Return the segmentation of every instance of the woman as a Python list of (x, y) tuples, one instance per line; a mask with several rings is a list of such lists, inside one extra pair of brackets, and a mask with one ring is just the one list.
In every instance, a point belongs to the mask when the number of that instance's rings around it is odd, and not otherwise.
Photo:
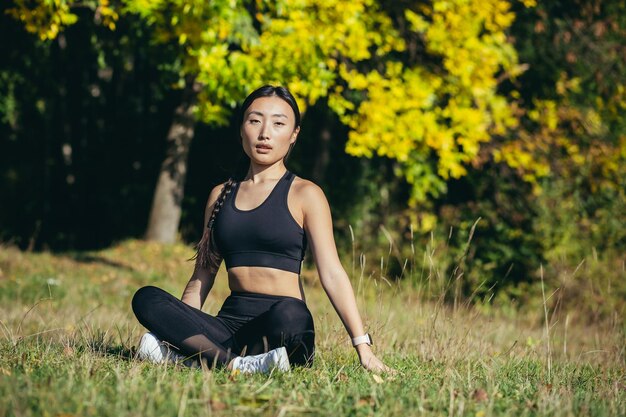
[[(248, 173), (242, 182), (230, 180), (214, 188), (210, 193), (205, 212), (205, 229), (198, 247), (194, 271), (180, 300), (155, 287), (144, 287), (137, 291), (131, 304), (138, 319), (150, 332), (143, 336), (138, 352), (139, 356), (157, 362), (198, 355), (208, 365), (249, 372), (269, 372), (274, 369), (289, 370), (290, 364), (309, 366), (314, 357), (314, 328), (312, 316), (306, 305), (299, 275), (306, 246), (310, 245), (322, 285), (351, 338), (363, 368), (377, 372), (391, 371), (372, 353), (370, 336), (364, 332), (351, 283), (339, 260), (334, 240), (330, 209), (323, 191), (314, 183), (295, 176), (287, 170), (284, 162), (295, 143), (300, 129), (300, 113), (294, 97), (283, 87), (263, 86), (249, 95), (243, 103), (243, 119), (240, 132), (243, 149), (250, 159)], [(231, 292), (216, 317), (210, 316), (200, 310), (212, 286), (222, 259), (225, 260)]]

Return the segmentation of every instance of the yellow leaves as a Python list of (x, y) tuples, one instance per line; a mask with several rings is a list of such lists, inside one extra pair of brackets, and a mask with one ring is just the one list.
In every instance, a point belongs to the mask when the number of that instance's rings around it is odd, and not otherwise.
[(528, 8), (535, 7), (536, 7), (537, 3), (536, 0), (520, 0), (524, 6)]
[[(371, 58), (373, 52), (378, 54), (404, 46), (396, 37), (390, 20), (383, 14), (378, 12), (372, 0), (361, 0), (350, 2), (335, 0), (284, 0), (281, 12), (269, 6), (260, 7), (262, 27), (258, 42), (248, 45), (242, 45), (243, 52), (251, 56), (256, 60), (255, 71), (263, 79), (276, 79), (280, 83), (288, 85), (295, 95), (303, 99), (302, 103), (312, 106), (320, 97), (329, 97), (329, 105), (341, 116), (355, 106), (340, 95), (342, 91), (335, 89), (338, 75), (354, 84), (354, 89), (365, 88), (368, 82), (367, 77), (347, 69), (345, 62), (356, 62)], [(339, 56), (345, 64), (339, 65)]]
[(583, 117), (582, 118), (583, 122), (583, 126), (587, 134), (592, 135), (601, 135), (606, 133), (607, 129), (600, 114), (596, 110), (591, 108), (587, 108), (583, 113)]
[(65, 14), (60, 15), (60, 20), (62, 25), (64, 26), (68, 26), (77, 22), (77, 16), (74, 14), (69, 13), (65, 13)]
[(343, 97), (341, 93), (343, 89), (338, 85), (330, 94), (328, 98), (328, 105), (332, 111), (334, 111), (342, 120), (345, 115), (347, 111), (351, 111), (355, 109), (355, 104)]
[(417, 223), (418, 232), (427, 233), (435, 229), (436, 224), (438, 219), (436, 215), (431, 213), (425, 212), (421, 214), (421, 215)]
[(411, 30), (412, 30), (418, 33), (423, 33), (429, 28), (429, 23), (421, 16), (411, 10), (407, 9), (405, 12), (405, 16), (411, 26)]
[(545, 127), (549, 130), (552, 131), (556, 130), (559, 121), (556, 110), (557, 110), (557, 103), (553, 100), (534, 100), (534, 109), (528, 112), (529, 119), (534, 121)]
[[(512, 105), (496, 92), (500, 77), (520, 75), (524, 68), (518, 64), (514, 47), (508, 43), (506, 32), (514, 18), (509, 2), (502, 0), (436, 0), (418, 5), (404, 14), (411, 30), (418, 35), (433, 59), (423, 60), (429, 64), (412, 64), (388, 54), (406, 47), (387, 14), (379, 11), (375, 0), (284, 0), (277, 2), (257, 0), (253, 17), (242, 1), (229, 0), (203, 1), (123, 0), (120, 12), (138, 14), (154, 27), (154, 39), (158, 42), (179, 43), (184, 74), (193, 74), (201, 85), (195, 114), (206, 123), (226, 124), (230, 112), (252, 88), (268, 82), (287, 85), (298, 98), (303, 108), (327, 96), (329, 106), (350, 129), (346, 152), (361, 157), (384, 156), (399, 161), (404, 176), (413, 186), (413, 202), (441, 191), (445, 180), (466, 175), (467, 167), (476, 159), (482, 145), (494, 135), (503, 135), (517, 123)], [(77, 18), (70, 11), (74, 0), (16, 0), (17, 16), (31, 16), (23, 19), (33, 32), (50, 39)], [(548, 130), (558, 129), (559, 114), (547, 100), (530, 116)], [(118, 16), (109, 0), (99, 0), (96, 12), (104, 25), (114, 29)], [(523, 149), (514, 159), (504, 153), (499, 157), (519, 167), (531, 165), (530, 151)], [(582, 127), (597, 132), (601, 124), (596, 114), (588, 113)], [(43, 25), (26, 5), (34, 4), (50, 12)], [(570, 91), (577, 89), (577, 80), (562, 80), (561, 90)]]
[(55, 39), (63, 28), (65, 26), (75, 23), (78, 17), (70, 12), (70, 4), (66, 1), (55, 0), (51, 2), (50, 1), (40, 0), (33, 2), (25, 0), (16, 0), (13, 7), (5, 12), (23, 23), (26, 30), (31, 33), (36, 34), (42, 41)]
[(564, 96), (570, 93), (579, 93), (581, 90), (580, 84), (581, 80), (579, 77), (569, 78), (565, 72), (562, 72), (557, 82), (555, 87), (557, 92), (560, 96)]
[[(505, 134), (508, 128), (518, 125), (512, 106), (496, 92), (498, 74), (509, 71), (512, 76), (518, 75), (526, 68), (517, 64), (517, 56), (505, 33), (515, 17), (508, 2), (500, 0), (479, 0), (453, 1), (433, 1), (431, 8), (424, 4), (416, 11), (404, 11), (412, 31), (420, 34), (428, 52), (441, 57), (444, 70), (418, 67), (408, 68), (398, 62), (388, 63), (384, 71), (363, 74), (340, 65), (339, 73), (350, 89), (365, 92), (367, 97), (354, 112), (348, 113), (341, 107), (341, 120), (352, 128), (345, 151), (356, 156), (380, 155), (399, 160), (408, 181), (413, 184), (413, 200), (418, 200), (441, 189), (441, 181), (433, 179), (434, 172), (442, 179), (457, 178), (467, 174), (466, 166), (478, 155), (480, 144), (489, 141), (493, 134)], [(422, 164), (433, 164), (434, 171), (425, 168)]]
[(231, 26), (229, 22), (221, 21), (218, 24), (218, 39), (222, 41), (225, 40), (231, 31)]
[[(92, 3), (83, 3), (76, 0), (14, 0), (14, 7), (5, 12), (17, 20), (21, 21), (28, 32), (36, 35), (43, 41), (51, 40), (55, 39), (64, 28), (77, 22), (78, 16), (70, 11), (74, 7), (92, 6)], [(115, 29), (115, 23), (119, 17), (118, 13), (110, 6), (109, 0), (102, 0), (94, 4), (94, 17), (95, 21), (102, 24), (111, 30)]]
[(372, 156), (374, 151), (379, 155), (397, 159), (402, 162), (407, 161), (416, 144), (423, 141), (427, 129), (435, 127), (434, 118), (422, 110), (432, 105), (432, 88), (419, 72), (401, 71), (401, 66), (389, 64), (386, 71), (399, 77), (373, 72), (364, 75), (351, 71), (341, 71), (340, 73), (346, 80), (350, 88), (358, 88), (367, 89), (368, 99), (361, 104), (356, 113), (345, 116), (341, 119), (352, 128), (346, 149), (348, 153), (358, 156)]
[(505, 162), (513, 168), (526, 168), (534, 166), (534, 171), (538, 174), (540, 170), (543, 171), (548, 171), (549, 167), (540, 165), (539, 163), (534, 160), (531, 150), (525, 149), (521, 147), (521, 143), (517, 142), (504, 146), (500, 149), (494, 151), (494, 158), (496, 162)]
[[(582, 171), (592, 173), (591, 186), (592, 190), (603, 184), (617, 185), (620, 175), (618, 167), (624, 163), (624, 157), (619, 156), (618, 146), (592, 138), (600, 138), (607, 135), (608, 130), (599, 112), (591, 108), (584, 109), (569, 104), (567, 98), (560, 101), (548, 100), (537, 100), (533, 102), (535, 108), (528, 112), (528, 118), (537, 124), (531, 131), (520, 130), (515, 140), (504, 144), (494, 152), (495, 162), (504, 162), (516, 170), (524, 180), (536, 186), (534, 192), (540, 192), (537, 180), (552, 173), (563, 176), (574, 176)], [(580, 137), (589, 139), (581, 141)]]
[(369, 84), (367, 75), (359, 72), (355, 70), (348, 70), (345, 64), (339, 65), (339, 75), (345, 80), (346, 80), (350, 89), (359, 90), (363, 90), (367, 88)]
[(496, 1), (494, 4), (494, 13), (491, 19), (487, 19), (486, 25), (487, 29), (495, 31), (508, 28), (514, 21), (515, 15), (509, 12), (510, 4), (508, 1)]
[(370, 1), (361, 0), (350, 2), (335, 0), (300, 1), (289, 0), (285, 2), (286, 15), (282, 16), (272, 16), (264, 18), (262, 44), (276, 53), (283, 51), (291, 54), (294, 59), (312, 57), (319, 59), (320, 54), (332, 58), (339, 55), (353, 61), (358, 61), (370, 58), (373, 45), (389, 51), (391, 47), (387, 41), (392, 41), (396, 46), (398, 42), (395, 37), (380, 36), (393, 34), (393, 28), (389, 19), (377, 12)]
[(119, 19), (119, 15), (114, 9), (110, 7), (110, 3), (109, 0), (101, 0), (95, 10), (95, 21), (102, 24), (111, 30), (115, 30), (116, 26), (115, 22)]
[(407, 14), (407, 18), (418, 33), (422, 33), (425, 37), (428, 51), (442, 56), (444, 67), (460, 84), (460, 88), (480, 88), (493, 89), (495, 85), (494, 75), (499, 69), (512, 70), (516, 60), (514, 48), (507, 43), (504, 31), (511, 25), (515, 15), (510, 12), (508, 2), (497, 0), (480, 1), (476, 0), (470, 0), (462, 2), (435, 1), (432, 9), (427, 13), (432, 19), (432, 23), (428, 23), (413, 12)]

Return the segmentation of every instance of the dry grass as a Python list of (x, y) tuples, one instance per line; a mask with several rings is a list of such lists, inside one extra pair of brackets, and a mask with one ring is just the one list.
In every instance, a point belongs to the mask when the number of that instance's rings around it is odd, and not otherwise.
[[(0, 314), (3, 332), (0, 341), (0, 415), (232, 415), (233, 411), (265, 415), (325, 414), (348, 415), (626, 415), (625, 330), (623, 316), (592, 323), (578, 310), (538, 299), (534, 306), (521, 310), (497, 298), (489, 305), (470, 305), (459, 300), (444, 303), (442, 298), (425, 297), (430, 281), (391, 283), (380, 272), (380, 266), (355, 265), (353, 282), (363, 317), (375, 339), (376, 351), (391, 365), (398, 369), (401, 375), (377, 380), (360, 370), (344, 329), (311, 270), (303, 274), (308, 303), (315, 317), (318, 355), (314, 367), (284, 375), (233, 377), (224, 372), (203, 372), (141, 363), (132, 358), (133, 347), (143, 330), (132, 315), (129, 302), (135, 289), (148, 284), (157, 285), (179, 296), (191, 272), (191, 249), (183, 245), (162, 245), (130, 240), (96, 253), (24, 253), (9, 247), (0, 247)], [(222, 270), (204, 309), (215, 314), (229, 291)], [(544, 298), (559, 295), (547, 284)], [(437, 277), (436, 265), (431, 265), (430, 277)], [(351, 261), (345, 267), (351, 273)]]

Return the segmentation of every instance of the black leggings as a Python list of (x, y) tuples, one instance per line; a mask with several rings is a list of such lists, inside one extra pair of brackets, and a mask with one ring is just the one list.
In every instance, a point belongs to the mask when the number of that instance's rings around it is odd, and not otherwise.
[(186, 304), (163, 290), (153, 286), (145, 286), (136, 292), (132, 301), (132, 308), (139, 322), (158, 337), (186, 356), (198, 354), (205, 360), (208, 366), (226, 366), (234, 357), (259, 354), (282, 346), (286, 347), (291, 364), (310, 366), (314, 356), (314, 327), (312, 315), (303, 301), (293, 297), (279, 296), (240, 292), (233, 292), (226, 299), (217, 316), (212, 316)]

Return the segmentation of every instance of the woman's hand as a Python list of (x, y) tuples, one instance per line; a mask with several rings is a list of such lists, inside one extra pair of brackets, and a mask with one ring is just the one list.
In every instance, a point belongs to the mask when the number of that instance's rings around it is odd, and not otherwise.
[(383, 373), (396, 374), (397, 372), (395, 369), (391, 368), (386, 365), (379, 359), (375, 355), (368, 344), (363, 344), (356, 346), (357, 353), (358, 353), (361, 365), (366, 369), (377, 374)]

